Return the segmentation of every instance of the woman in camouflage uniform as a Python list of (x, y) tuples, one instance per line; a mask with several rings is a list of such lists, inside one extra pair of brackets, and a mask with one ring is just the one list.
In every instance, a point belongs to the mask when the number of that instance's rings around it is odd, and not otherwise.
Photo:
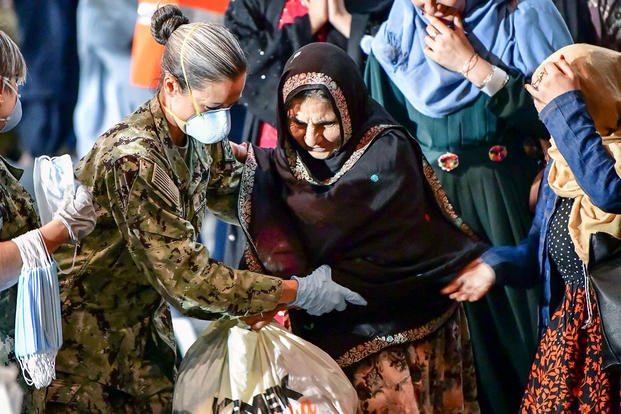
[[(95, 224), (95, 212), (89, 192), (82, 186), (78, 186), (75, 198), (64, 200), (53, 220), (41, 227), (33, 199), (19, 183), (23, 171), (11, 165), (0, 155), (0, 367), (16, 363), (14, 352), (15, 318), (17, 299), (17, 283), (22, 265), (22, 259), (16, 243), (17, 238), (24, 238), (28, 232), (39, 232), (48, 251), (53, 252), (62, 244), (70, 240), (76, 241), (91, 232)], [(9, 131), (17, 125), (21, 118), (21, 104), (18, 92), (18, 85), (26, 79), (26, 65), (20, 50), (4, 31), (0, 31), (0, 134)]]
[[(331, 281), (330, 267), (324, 266), (296, 282), (228, 268), (212, 259), (204, 246), (195, 241), (207, 204), (234, 203), (241, 169), (227, 144), (204, 145), (207, 136), (219, 130), (219, 141), (227, 134), (227, 116), (196, 130), (190, 126), (214, 116), (218, 117), (239, 98), (245, 82), (246, 63), (243, 52), (234, 38), (225, 28), (205, 23), (189, 23), (177, 7), (168, 5), (156, 10), (152, 22), (152, 32), (157, 41), (166, 45), (162, 63), (162, 77), (158, 93), (128, 117), (100, 137), (93, 148), (77, 166), (77, 176), (86, 184), (93, 187), (98, 223), (92, 236), (83, 243), (71, 271), (60, 275), (64, 344), (57, 358), (57, 378), (46, 391), (35, 393), (36, 412), (170, 412), (177, 358), (168, 302), (188, 316), (209, 319), (220, 315), (245, 316), (272, 310), (281, 304), (291, 304), (316, 314), (345, 308), (345, 301), (364, 303), (361, 297)], [(70, 269), (73, 252), (67, 249), (56, 256), (62, 269)]]
[[(38, 229), (40, 225), (32, 198), (19, 183), (22, 171), (10, 165), (4, 158), (0, 156), (0, 292), (0, 357), (0, 365), (5, 365), (12, 360), (15, 313), (17, 290), (16, 286), (22, 261), (17, 245), (9, 240), (19, 237), (29, 231), (39, 231), (49, 252), (53, 252), (62, 244), (72, 239), (76, 240), (86, 235), (93, 229), (95, 220), (91, 197), (83, 186), (79, 186), (75, 199), (67, 199), (55, 215), (55, 219)], [(7, 132), (17, 125), (21, 118), (21, 105), (18, 92), (18, 85), (24, 81), (26, 76), (26, 65), (23, 57), (17, 46), (4, 31), (0, 31), (0, 133)]]

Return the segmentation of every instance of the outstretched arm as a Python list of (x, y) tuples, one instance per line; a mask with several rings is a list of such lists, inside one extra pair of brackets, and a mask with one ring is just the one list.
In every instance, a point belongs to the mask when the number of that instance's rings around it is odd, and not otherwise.
[[(63, 244), (70, 241), (76, 242), (89, 234), (94, 228), (96, 220), (91, 193), (81, 184), (77, 189), (74, 197), (65, 199), (56, 213), (53, 220), (38, 229), (48, 252), (52, 253)], [(19, 274), (23, 263), (18, 246), (10, 240), (0, 243), (0, 290), (7, 289), (18, 281)]]

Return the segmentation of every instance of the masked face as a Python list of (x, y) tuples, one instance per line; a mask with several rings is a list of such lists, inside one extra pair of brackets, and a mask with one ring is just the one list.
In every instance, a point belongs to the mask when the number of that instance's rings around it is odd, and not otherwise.
[[(22, 115), (22, 110), (21, 101), (18, 92), (17, 83), (13, 84), (15, 82), (5, 77), (2, 78), (2, 102), (0, 105), (0, 125), (2, 125), (0, 132), (1, 133), (7, 132), (11, 130), (20, 122)], [(6, 108), (12, 108), (10, 111)]]
[(230, 108), (225, 109), (206, 111), (192, 117), (186, 121), (185, 132), (196, 139), (200, 142), (206, 144), (211, 144), (219, 142), (228, 137), (230, 131), (231, 125)]
[(240, 98), (245, 82), (245, 73), (232, 81), (228, 79), (208, 83), (205, 88), (199, 90), (187, 88), (182, 92), (180, 85), (175, 78), (169, 75), (165, 78), (164, 85), (167, 94), (165, 110), (170, 114), (180, 129), (188, 135), (193, 137), (201, 143), (210, 144), (221, 141), (227, 137), (231, 129), (230, 107)]

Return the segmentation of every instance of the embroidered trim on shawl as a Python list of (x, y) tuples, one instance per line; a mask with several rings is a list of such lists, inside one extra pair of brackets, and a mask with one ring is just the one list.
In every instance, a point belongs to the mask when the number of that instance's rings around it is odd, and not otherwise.
[[(248, 151), (244, 169), (241, 175), (238, 206), (239, 215), (241, 224), (246, 234), (248, 234), (248, 227), (251, 221), (252, 205), (252, 193), (254, 185), (254, 177), (257, 166), (253, 148), (250, 144)], [(245, 245), (244, 253), (244, 257), (248, 270), (255, 272), (264, 272), (263, 267), (255, 252), (251, 245), (250, 237)]]
[(415, 341), (422, 339), (436, 331), (448, 321), (455, 313), (459, 305), (455, 304), (451, 308), (441, 315), (422, 326), (404, 331), (393, 335), (389, 335), (378, 337), (352, 348), (336, 359), (337, 364), (343, 368), (358, 362), (363, 359), (388, 347)]
[(289, 144), (285, 143), (285, 151), (289, 167), (296, 179), (300, 181), (306, 181), (315, 185), (329, 185), (333, 184), (341, 178), (346, 173), (351, 169), (362, 156), (368, 147), (378, 135), (387, 129), (396, 126), (392, 125), (378, 125), (370, 128), (365, 132), (356, 149), (351, 156), (334, 176), (322, 181), (316, 180), (310, 173), (298, 154), (293, 149)]
[(287, 79), (283, 87), (283, 101), (286, 101), (288, 97), (293, 91), (299, 87), (307, 85), (322, 85), (326, 87), (334, 100), (339, 111), (343, 126), (344, 140), (343, 142), (347, 142), (350, 138), (352, 134), (352, 130), (351, 119), (344, 94), (333, 79), (326, 74), (315, 72), (308, 72), (294, 75)]
[(463, 220), (455, 210), (439, 181), (433, 169), (424, 157), (422, 158), (423, 167), (423, 171), (427, 181), (430, 186), (435, 199), (446, 218), (450, 221), (466, 235), (475, 240), (480, 240), (480, 238)]

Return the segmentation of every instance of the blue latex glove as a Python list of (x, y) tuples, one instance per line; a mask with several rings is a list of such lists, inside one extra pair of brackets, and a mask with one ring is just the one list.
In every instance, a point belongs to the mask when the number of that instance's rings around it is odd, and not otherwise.
[(341, 311), (346, 308), (348, 302), (356, 305), (367, 306), (366, 300), (357, 293), (334, 282), (331, 277), (331, 268), (326, 265), (322, 265), (306, 277), (291, 277), (299, 283), (296, 299), (289, 305), (304, 309), (311, 315), (318, 316), (336, 310)]

